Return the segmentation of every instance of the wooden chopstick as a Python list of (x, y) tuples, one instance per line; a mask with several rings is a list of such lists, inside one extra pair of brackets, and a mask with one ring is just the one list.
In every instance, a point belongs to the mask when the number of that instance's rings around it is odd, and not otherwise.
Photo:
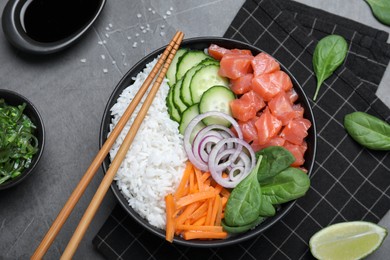
[(57, 235), (95, 174), (110, 150), (112, 146), (124, 127), (150, 85), (160, 69), (162, 69), (158, 76), (143, 104), (139, 112), (109, 168), (78, 226), (63, 254), (61, 259), (70, 259), (73, 255), (93, 218), (105, 195), (138, 130), (149, 108), (158, 89), (161, 84), (169, 66), (184, 36), (182, 32), (178, 31), (161, 56), (149, 75), (113, 130), (80, 181), (41, 242), (30, 259), (41, 259), (45, 254)]

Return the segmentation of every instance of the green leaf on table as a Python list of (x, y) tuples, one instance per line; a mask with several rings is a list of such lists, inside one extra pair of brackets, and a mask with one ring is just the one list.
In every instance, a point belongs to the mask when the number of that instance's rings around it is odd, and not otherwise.
[(384, 150), (386, 151), (390, 150), (390, 125), (386, 122), (379, 119), (373, 116), (363, 112), (352, 112), (354, 113), (348, 114), (344, 117), (344, 126), (350, 136), (357, 142), (363, 146), (370, 149), (375, 150)]
[(369, 5), (374, 15), (378, 20), (384, 24), (389, 25), (390, 25), (390, 1), (388, 0), (365, 0)]
[(321, 39), (316, 45), (313, 57), (313, 66), (315, 74), (317, 78), (317, 86), (313, 100), (315, 101), (317, 97), (318, 93), (323, 82), (332, 75), (335, 70), (342, 64), (347, 54), (348, 49), (348, 45), (346, 41), (342, 36), (336, 35), (330, 35)]

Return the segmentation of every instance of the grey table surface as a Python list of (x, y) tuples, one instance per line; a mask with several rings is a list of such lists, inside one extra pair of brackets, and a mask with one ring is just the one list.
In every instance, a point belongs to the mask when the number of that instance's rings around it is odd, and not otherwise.
[[(0, 193), (0, 259), (25, 259), (30, 257), (98, 151), (98, 139), (100, 123), (106, 103), (115, 86), (124, 74), (140, 59), (150, 52), (167, 43), (177, 29), (184, 31), (187, 38), (199, 36), (222, 36), (244, 1), (240, 0), (202, 0), (196, 1), (184, 0), (146, 0), (138, 1), (117, 0), (108, 1), (101, 15), (92, 28), (79, 43), (64, 52), (46, 57), (27, 57), (10, 46), (0, 30), (0, 87), (16, 91), (29, 98), (38, 108), (43, 118), (46, 129), (46, 145), (43, 157), (35, 174), (16, 187)], [(381, 24), (373, 17), (367, 4), (362, 0), (341, 1), (337, 0), (298, 0), (300, 2), (338, 14), (385, 31), (390, 32), (390, 28)], [(104, 175), (99, 171), (46, 255), (46, 259), (55, 259), (59, 258)], [(109, 191), (91, 224), (75, 255), (74, 259), (103, 259), (93, 247), (91, 242), (117, 202)], [(390, 69), (388, 68), (377, 95), (390, 107)], [(388, 241), (371, 259), (387, 259), (390, 249)], [(389, 212), (380, 223), (389, 227), (390, 219)], [(6, 1), (0, 1), (0, 12), (4, 9)]]

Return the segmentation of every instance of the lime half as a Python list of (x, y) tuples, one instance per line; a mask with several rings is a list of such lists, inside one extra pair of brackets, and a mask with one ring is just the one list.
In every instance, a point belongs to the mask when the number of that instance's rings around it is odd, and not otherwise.
[(361, 221), (353, 221), (351, 222), (343, 222), (329, 226), (319, 231), (312, 236), (309, 242), (309, 244), (312, 255), (318, 259), (324, 259), (328, 260), (337, 259), (349, 260), (350, 259), (360, 259), (370, 254), (380, 247), (381, 244), (387, 235), (387, 230), (384, 228), (373, 223)]

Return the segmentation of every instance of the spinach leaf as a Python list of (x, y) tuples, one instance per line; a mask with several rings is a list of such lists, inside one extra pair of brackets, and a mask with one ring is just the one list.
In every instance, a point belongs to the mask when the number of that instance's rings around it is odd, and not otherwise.
[(284, 203), (301, 197), (306, 193), (310, 186), (310, 180), (307, 174), (301, 170), (293, 167), (289, 167), (262, 185), (261, 188), (262, 195), (266, 197), (273, 205)]
[(370, 149), (375, 150), (390, 150), (390, 125), (384, 121), (380, 120), (380, 119), (366, 113), (362, 112), (354, 112), (349, 114), (344, 117), (344, 126), (350, 136), (357, 142), (363, 146)]
[(277, 213), (276, 212), (275, 208), (267, 196), (261, 195), (262, 199), (261, 198), (261, 203), (259, 213), (260, 216), (269, 217), (273, 216)]
[(369, 5), (374, 15), (378, 20), (384, 24), (389, 25), (390, 25), (390, 1), (388, 0), (365, 0)]
[(225, 214), (224, 218), (227, 225), (230, 226), (244, 226), (249, 224), (254, 221), (258, 218), (261, 202), (261, 190), (260, 185), (257, 180), (257, 172), (263, 158), (260, 156), (257, 162), (256, 166), (247, 177), (243, 180), (234, 188), (229, 197), (225, 210)]
[(245, 232), (255, 227), (265, 220), (265, 218), (260, 216), (256, 219), (256, 220), (246, 225), (234, 227), (227, 225), (225, 220), (223, 219), (221, 223), (223, 227), (223, 228), (226, 232), (234, 234), (241, 233)]
[(330, 35), (321, 39), (316, 46), (313, 57), (313, 66), (317, 79), (317, 87), (313, 99), (315, 101), (321, 86), (324, 81), (333, 74), (333, 73), (343, 62), (346, 56), (348, 48), (348, 45), (346, 41), (342, 36), (336, 35)]
[(263, 156), (263, 159), (259, 168), (257, 179), (261, 184), (261, 181), (274, 176), (291, 165), (295, 161), (295, 157), (288, 150), (283, 147), (277, 146), (271, 146), (266, 148), (265, 148), (256, 153), (256, 157)]

